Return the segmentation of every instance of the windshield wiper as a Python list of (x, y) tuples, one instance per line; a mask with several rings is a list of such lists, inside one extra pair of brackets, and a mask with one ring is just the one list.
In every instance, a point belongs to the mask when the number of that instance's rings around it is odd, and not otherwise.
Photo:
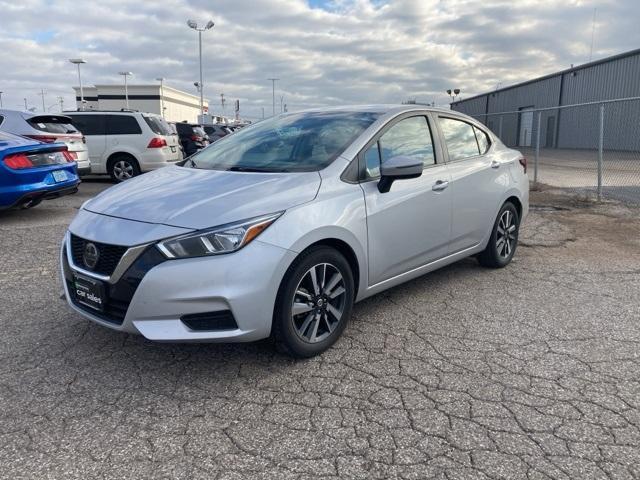
[(234, 166), (229, 168), (228, 167), (227, 171), (238, 172), (246, 172), (267, 173), (271, 173), (286, 172), (286, 170), (263, 169), (259, 168), (251, 167)]

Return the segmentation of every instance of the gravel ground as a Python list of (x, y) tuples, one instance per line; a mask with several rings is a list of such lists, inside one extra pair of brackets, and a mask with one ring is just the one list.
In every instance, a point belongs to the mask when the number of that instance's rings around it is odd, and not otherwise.
[(548, 191), (532, 194), (533, 210), (521, 233), (521, 244), (512, 265), (502, 270), (486, 270), (468, 259), (357, 304), (353, 321), (335, 347), (319, 358), (298, 362), (275, 353), (269, 341), (244, 345), (162, 345), (95, 326), (72, 312), (59, 297), (57, 255), (60, 238), (79, 205), (109, 183), (86, 182), (78, 195), (44, 203), (33, 210), (0, 213), (0, 477), (5, 478), (190, 478), (438, 478), (447, 479), (498, 478), (640, 478), (640, 212), (617, 204), (584, 204)]

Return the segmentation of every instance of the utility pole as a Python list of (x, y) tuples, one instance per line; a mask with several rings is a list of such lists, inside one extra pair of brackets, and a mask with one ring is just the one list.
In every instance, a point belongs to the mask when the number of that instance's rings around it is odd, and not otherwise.
[(2, 99), (2, 93), (4, 92), (0, 91), (0, 108), (3, 108)]
[(224, 93), (222, 93), (220, 94), (221, 100), (221, 104), (223, 115), (224, 117), (225, 109), (225, 102)]
[(39, 94), (42, 98), (42, 108), (44, 113), (46, 113), (45, 98), (46, 93), (45, 92), (44, 88), (41, 88), (41, 93)]
[(266, 118), (265, 117), (265, 110), (263, 106), (262, 108), (262, 119)]
[(276, 113), (275, 108), (275, 82), (279, 80), (279, 78), (269, 78), (268, 81), (269, 79), (272, 83), (272, 93), (273, 115), (274, 117)]
[(284, 112), (283, 108), (284, 102), (284, 95), (281, 95), (280, 98), (280, 112), (282, 113)]
[(27, 103), (27, 99), (25, 96), (24, 101), (24, 108), (26, 112), (28, 109)]
[(64, 110), (64, 98), (62, 96), (58, 96), (58, 98), (60, 106), (60, 112), (62, 113)]
[(592, 27), (591, 40), (590, 49), (589, 62), (593, 61), (592, 60), (593, 51), (594, 43), (595, 30), (596, 26), (596, 18), (597, 8), (594, 8), (593, 14)]

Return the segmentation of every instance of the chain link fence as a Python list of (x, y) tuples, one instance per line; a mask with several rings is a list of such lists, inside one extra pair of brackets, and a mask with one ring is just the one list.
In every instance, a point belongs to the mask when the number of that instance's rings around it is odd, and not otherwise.
[(530, 167), (530, 177), (536, 185), (540, 183), (555, 187), (569, 189), (588, 197), (613, 199), (640, 205), (640, 97), (627, 98), (547, 108), (523, 108), (516, 111), (472, 115), (490, 128), (508, 146), (519, 150), (527, 157)]

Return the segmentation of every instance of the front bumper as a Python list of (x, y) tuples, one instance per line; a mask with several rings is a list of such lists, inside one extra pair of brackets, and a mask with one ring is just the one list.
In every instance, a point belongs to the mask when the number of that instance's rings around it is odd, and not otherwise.
[[(274, 303), (281, 280), (286, 270), (295, 257), (295, 253), (257, 240), (235, 253), (210, 257), (160, 261), (154, 265), (148, 259), (157, 254), (157, 250), (152, 244), (140, 255), (151, 268), (145, 272), (140, 272), (141, 266), (134, 262), (116, 285), (106, 281), (108, 291), (116, 296), (112, 312), (123, 312), (123, 318), (116, 320), (77, 303), (73, 294), (73, 273), (88, 274), (69, 262), (67, 246), (69, 234), (67, 234), (61, 250), (61, 269), (67, 302), (76, 312), (97, 323), (115, 330), (142, 335), (150, 340), (170, 342), (207, 342), (254, 341), (270, 336)], [(231, 312), (237, 328), (204, 331), (191, 329), (185, 322), (185, 316), (193, 317), (206, 312)], [(135, 272), (141, 273), (138, 285), (133, 279)], [(130, 301), (123, 292), (131, 285)]]

